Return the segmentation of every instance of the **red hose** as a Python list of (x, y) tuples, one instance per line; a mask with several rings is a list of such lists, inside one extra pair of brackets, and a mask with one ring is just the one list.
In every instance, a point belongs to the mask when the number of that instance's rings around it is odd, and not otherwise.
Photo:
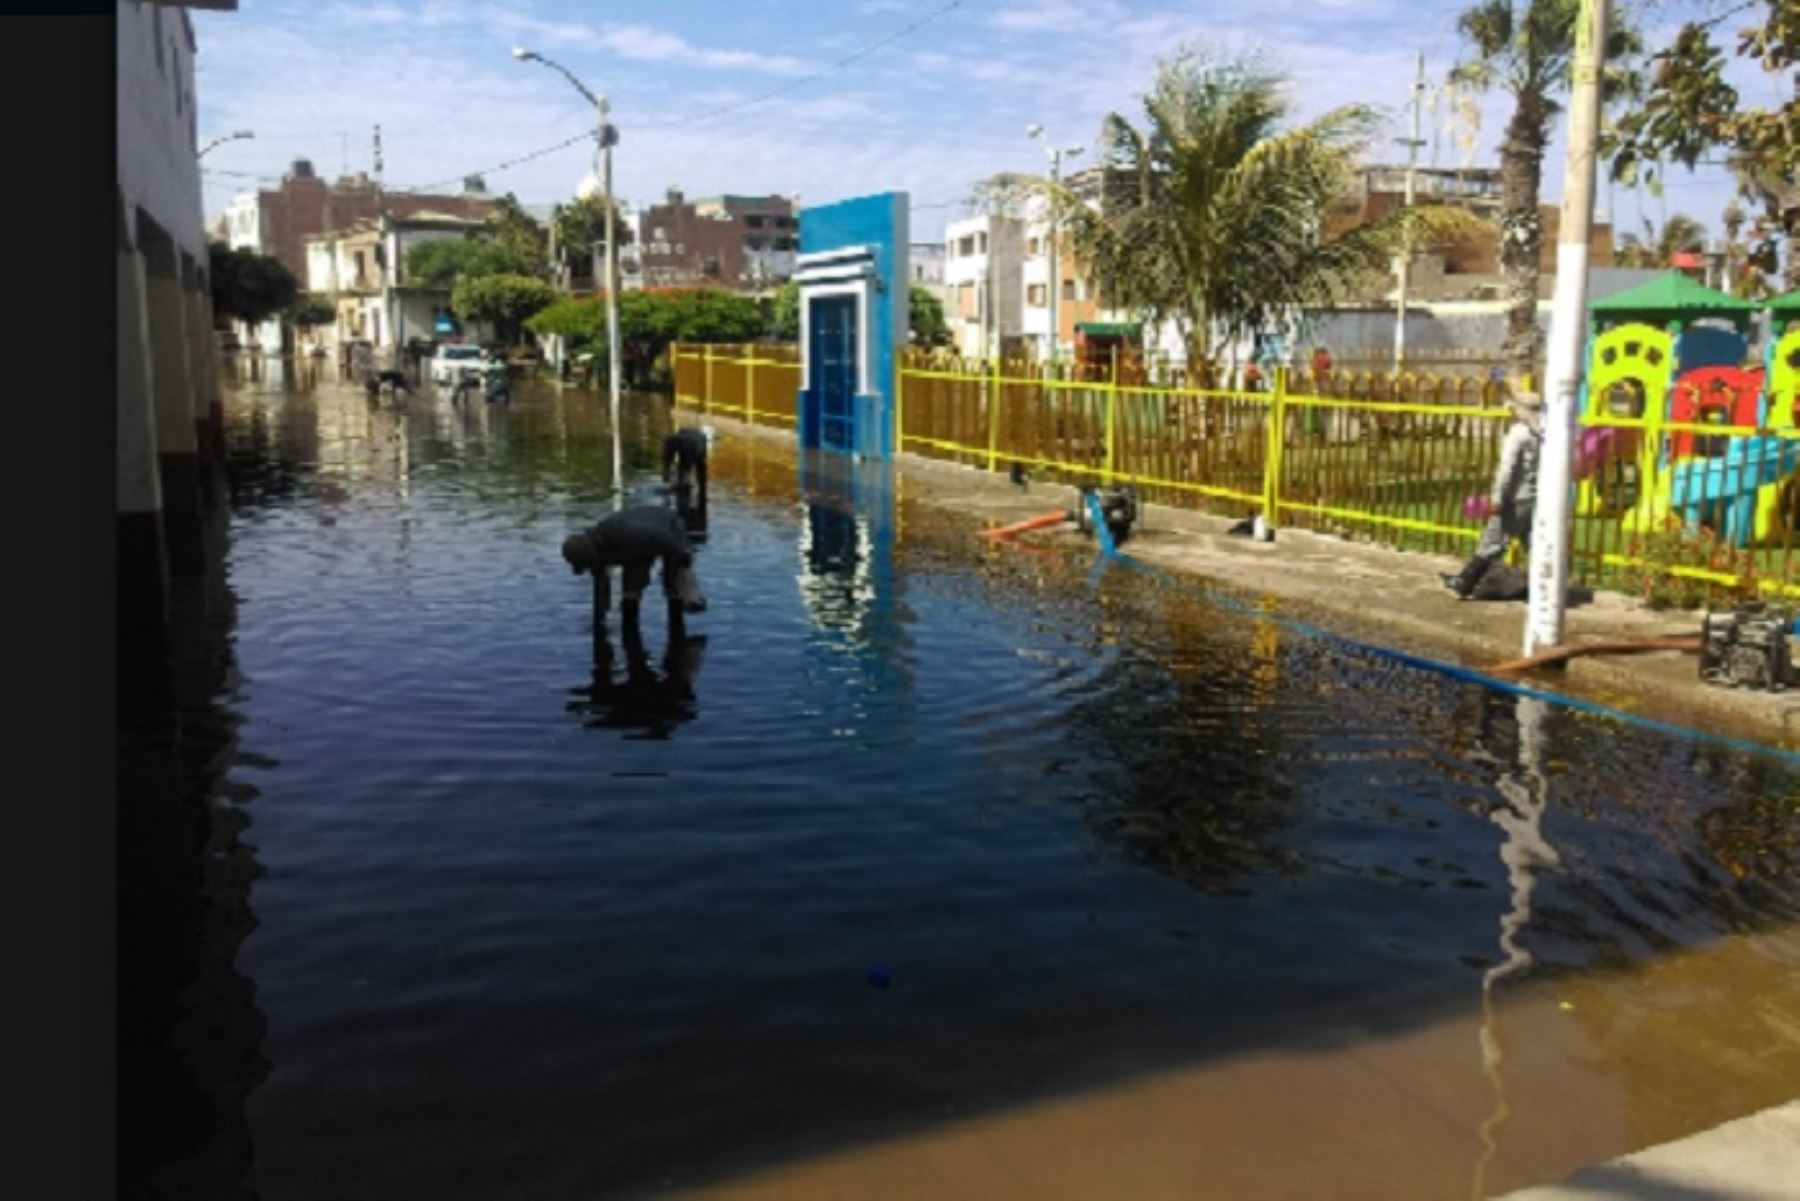
[(1063, 523), (1068, 519), (1068, 513), (1060, 511), (1046, 513), (1005, 526), (983, 532), (982, 536), (990, 538), (1009, 538), (1017, 534)]

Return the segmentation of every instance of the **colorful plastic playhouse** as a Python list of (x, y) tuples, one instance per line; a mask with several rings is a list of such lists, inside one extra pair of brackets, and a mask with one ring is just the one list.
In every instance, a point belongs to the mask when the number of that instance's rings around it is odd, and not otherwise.
[[(1759, 306), (1707, 288), (1674, 271), (1592, 305), (1589, 360), (1581, 407), (1583, 427), (1578, 444), (1578, 513), (1619, 518), (1625, 530), (1659, 530), (1672, 515), (1689, 524), (1708, 523), (1736, 546), (1776, 536), (1783, 493), (1800, 467), (1800, 441), (1766, 435), (1715, 437), (1690, 429), (1664, 432), (1664, 425), (1721, 425), (1740, 430), (1764, 426), (1769, 407), (1763, 384), (1770, 371), (1744, 369), (1750, 323)], [(1788, 349), (1800, 352), (1799, 338)]]

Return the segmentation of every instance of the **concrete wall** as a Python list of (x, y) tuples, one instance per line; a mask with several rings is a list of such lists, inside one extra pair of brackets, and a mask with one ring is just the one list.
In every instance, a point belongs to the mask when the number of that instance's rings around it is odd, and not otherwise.
[(127, 706), (165, 693), (168, 667), (167, 619), (170, 577), (205, 576), (216, 568), (203, 537), (203, 521), (221, 505), (222, 421), (196, 138), (194, 37), (187, 13), (178, 5), (120, 2), (116, 11), (117, 123), (116, 270), (118, 618), (121, 696)]

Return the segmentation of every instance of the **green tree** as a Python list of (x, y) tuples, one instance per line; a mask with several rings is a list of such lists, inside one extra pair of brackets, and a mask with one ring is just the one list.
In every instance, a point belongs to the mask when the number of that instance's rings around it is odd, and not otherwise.
[[(597, 254), (603, 254), (605, 235), (605, 205), (602, 197), (597, 195), (581, 198), (558, 209), (553, 220), (558, 260), (575, 275), (593, 274)], [(634, 243), (634, 233), (615, 199), (614, 208), (615, 235), (620, 247)]]
[[(1611, 130), (1602, 149), (1611, 155), (1613, 177), (1627, 183), (1645, 182), (1659, 192), (1665, 162), (1675, 162), (1691, 168), (1709, 153), (1724, 152), (1737, 182), (1739, 196), (1752, 208), (1748, 263), (1754, 270), (1776, 274), (1786, 245), (1785, 289), (1800, 289), (1800, 82), (1786, 83), (1800, 65), (1800, 5), (1791, 0), (1741, 0), (1728, 4), (1706, 0), (1714, 15), (1682, 24), (1669, 44), (1652, 56), (1654, 86)], [(1784, 97), (1768, 104), (1750, 104), (1725, 78), (1727, 55), (1713, 38), (1722, 21), (1752, 9), (1757, 23), (1738, 29), (1733, 54), (1742, 64), (1767, 76), (1750, 95)]]
[(285, 317), (291, 324), (300, 329), (309, 330), (335, 322), (337, 314), (336, 307), (328, 297), (315, 293), (302, 293), (286, 308)]
[[(754, 299), (711, 288), (687, 290), (623, 292), (619, 298), (620, 348), (623, 382), (634, 387), (643, 385), (672, 342), (741, 343), (755, 340), (763, 334), (767, 319)], [(606, 338), (605, 306), (603, 298), (561, 299), (525, 321), (528, 328), (539, 334), (555, 334), (569, 338), (572, 349), (603, 355)]]
[(799, 284), (791, 279), (778, 289), (772, 300), (769, 333), (774, 340), (794, 343), (800, 337)]
[(543, 276), (548, 275), (547, 231), (539, 222), (523, 209), (513, 194), (509, 193), (496, 200), (494, 213), (489, 222), (492, 241), (514, 255), (518, 261), (529, 265), (530, 269), (519, 273)]
[[(1460, 15), (1456, 24), (1472, 56), (1452, 70), (1452, 81), (1483, 91), (1505, 90), (1515, 104), (1500, 147), (1502, 191), (1499, 258), (1509, 309), (1503, 353), (1516, 374), (1534, 371), (1541, 343), (1537, 317), (1542, 236), (1540, 200), (1544, 151), (1570, 78), (1581, 0), (1479, 0)], [(1620, 20), (1619, 4), (1612, 4), (1607, 61), (1623, 62), (1638, 48), (1637, 34)], [(1627, 69), (1609, 71), (1609, 93), (1630, 88), (1632, 77)]]
[(909, 326), (912, 345), (931, 348), (948, 345), (950, 341), (950, 332), (940, 299), (926, 288), (915, 284), (909, 289)]
[(453, 310), (461, 319), (491, 322), (497, 327), (501, 340), (515, 343), (520, 340), (524, 322), (533, 315), (555, 302), (558, 296), (550, 284), (534, 277), (513, 274), (464, 277), (455, 285), (451, 300)]
[(287, 310), (294, 302), (299, 292), (298, 284), (292, 272), (276, 258), (245, 249), (234, 249), (223, 243), (212, 243), (209, 248), (209, 275), (214, 312), (217, 317), (258, 324)]
[(1283, 79), (1253, 58), (1215, 62), (1192, 52), (1161, 64), (1153, 89), (1143, 100), (1145, 122), (1141, 128), (1115, 112), (1105, 118), (1100, 139), (1105, 185), (1096, 205), (1062, 185), (1036, 180), (1030, 187), (1049, 199), (1078, 262), (1110, 304), (1158, 321), (1173, 319), (1195, 367), (1210, 363), (1215, 338), (1235, 340), (1282, 327), (1298, 308), (1323, 304), (1365, 273), (1383, 269), (1409, 231), (1463, 232), (1474, 223), (1466, 214), (1425, 206), (1395, 211), (1362, 226), (1333, 230), (1327, 212), (1351, 183), (1354, 164), (1379, 124), (1374, 110), (1358, 105), (1341, 107), (1301, 127), (1281, 128), (1288, 111)]
[(1706, 230), (1686, 214), (1677, 213), (1670, 216), (1659, 230), (1647, 219), (1643, 220), (1643, 235), (1624, 235), (1615, 257), (1619, 266), (1635, 268), (1668, 268), (1676, 254), (1703, 250)]
[(407, 249), (405, 260), (405, 281), (412, 286), (437, 289), (452, 289), (460, 279), (498, 274), (537, 275), (537, 269), (532, 259), (512, 247), (485, 238), (444, 238), (419, 243)]

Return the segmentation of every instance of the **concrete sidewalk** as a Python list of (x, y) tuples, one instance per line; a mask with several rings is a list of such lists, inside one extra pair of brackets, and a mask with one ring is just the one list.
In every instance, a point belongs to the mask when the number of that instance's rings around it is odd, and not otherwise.
[(1743, 1118), (1693, 1136), (1581, 1170), (1560, 1183), (1508, 1193), (1497, 1201), (1787, 1201), (1800, 1196), (1800, 1105), (1798, 1101)]

